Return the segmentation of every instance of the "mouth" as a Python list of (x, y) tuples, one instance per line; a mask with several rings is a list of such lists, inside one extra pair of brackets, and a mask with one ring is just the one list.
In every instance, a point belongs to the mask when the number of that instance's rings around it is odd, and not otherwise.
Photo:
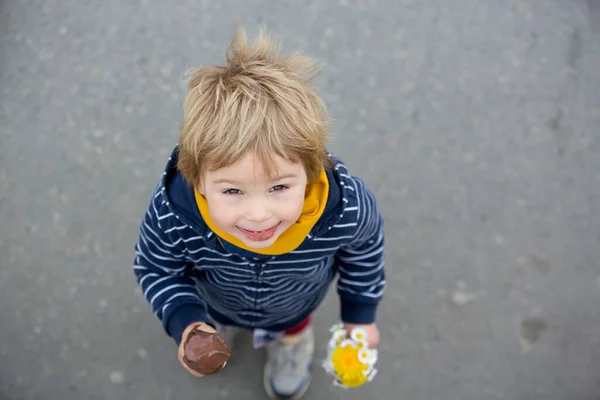
[(249, 240), (259, 242), (269, 240), (275, 233), (281, 222), (266, 230), (258, 231), (249, 230), (236, 226), (237, 229), (246, 236)]

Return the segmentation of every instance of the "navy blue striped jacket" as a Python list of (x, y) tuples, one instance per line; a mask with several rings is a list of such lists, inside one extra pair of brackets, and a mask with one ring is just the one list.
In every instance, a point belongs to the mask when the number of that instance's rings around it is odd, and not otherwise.
[(326, 207), (322, 216), (299, 247), (289, 253), (277, 256), (266, 256), (239, 248), (223, 240), (219, 240), (203, 220), (196, 204), (193, 188), (188, 185), (176, 168), (177, 152), (176, 148), (169, 160), (161, 181), (156, 188), (140, 227), (140, 234), (135, 249), (134, 273), (145, 297), (168, 334), (179, 344), (183, 330), (191, 323), (199, 321), (278, 331), (292, 328), (314, 311), (326, 296), (328, 288), (336, 277), (341, 306), (341, 320), (350, 323), (366, 324), (375, 322), (377, 304), (381, 301), (385, 283), (383, 222), (373, 195), (365, 186), (360, 178), (350, 175), (345, 165), (334, 156), (335, 168), (326, 170), (330, 187)]

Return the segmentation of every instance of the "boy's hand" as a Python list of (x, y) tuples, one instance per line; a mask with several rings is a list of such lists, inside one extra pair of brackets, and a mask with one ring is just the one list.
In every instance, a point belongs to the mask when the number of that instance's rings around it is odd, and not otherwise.
[(351, 331), (355, 328), (359, 328), (364, 329), (367, 335), (367, 342), (370, 349), (373, 349), (377, 347), (380, 341), (380, 337), (379, 332), (375, 324), (369, 324), (365, 325), (344, 323), (344, 328), (346, 329), (346, 333), (347, 337), (350, 337)]
[(187, 365), (184, 361), (185, 350), (185, 346), (186, 340), (191, 332), (195, 330), (200, 330), (209, 333), (216, 333), (216, 330), (211, 326), (203, 322), (191, 323), (184, 331), (178, 350), (178, 359), (182, 366), (190, 373), (195, 376), (199, 377), (203, 377), (204, 375), (194, 370)]

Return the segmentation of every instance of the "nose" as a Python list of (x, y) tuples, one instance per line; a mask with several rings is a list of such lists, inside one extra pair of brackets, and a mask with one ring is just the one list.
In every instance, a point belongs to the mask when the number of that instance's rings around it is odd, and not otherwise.
[(267, 205), (260, 201), (256, 201), (251, 203), (246, 213), (246, 220), (254, 222), (262, 222), (267, 220), (271, 217)]

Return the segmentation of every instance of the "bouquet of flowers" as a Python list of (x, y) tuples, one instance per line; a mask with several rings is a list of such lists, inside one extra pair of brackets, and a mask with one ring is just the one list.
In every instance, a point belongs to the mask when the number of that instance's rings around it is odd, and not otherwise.
[(368, 349), (366, 333), (363, 329), (357, 328), (353, 329), (348, 338), (346, 330), (342, 324), (336, 324), (330, 330), (332, 334), (328, 347), (328, 354), (323, 366), (326, 371), (334, 376), (334, 384), (341, 387), (348, 388), (352, 388), (360, 386), (372, 380), (378, 371), (373, 367), (377, 360), (377, 349)]

